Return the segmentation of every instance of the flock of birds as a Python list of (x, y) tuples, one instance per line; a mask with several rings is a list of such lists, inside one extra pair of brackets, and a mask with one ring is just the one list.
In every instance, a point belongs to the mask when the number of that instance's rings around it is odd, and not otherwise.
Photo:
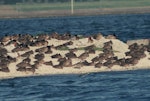
[[(53, 67), (53, 68), (62, 69), (65, 67), (68, 67), (81, 68), (84, 66), (93, 66), (96, 68), (100, 68), (103, 66), (110, 68), (115, 65), (123, 66), (123, 67), (136, 65), (139, 61), (141, 59), (146, 57), (145, 51), (146, 53), (146, 51), (150, 53), (150, 44), (148, 45), (139, 45), (135, 43), (129, 46), (129, 51), (124, 54), (129, 57), (128, 58), (124, 57), (125, 58), (118, 58), (118, 57), (114, 55), (114, 51), (112, 46), (113, 42), (111, 41), (105, 42), (103, 47), (102, 48), (102, 52), (93, 58), (92, 58), (90, 62), (86, 60), (90, 55), (91, 54), (95, 54), (96, 50), (96, 46), (94, 44), (92, 45), (87, 46), (83, 48), (84, 52), (78, 56), (76, 54), (77, 51), (79, 51), (77, 48), (67, 49), (68, 52), (64, 56), (60, 53), (53, 54), (53, 51), (58, 50), (60, 50), (69, 46), (73, 45), (75, 43), (71, 40), (78, 40), (81, 38), (77, 35), (76, 35), (52, 33), (53, 34), (42, 34), (35, 36), (33, 36), (29, 34), (21, 35), (23, 34), (17, 34), (9, 36), (6, 36), (0, 39), (0, 72), (10, 73), (11, 63), (14, 63), (18, 61), (18, 59), (22, 59), (22, 61), (16, 64), (16, 71), (25, 72), (29, 71), (34, 73), (41, 65), (45, 65)], [(53, 39), (62, 40), (68, 40), (67, 42), (57, 46), (53, 45), (49, 45), (48, 39), (49, 40)], [(89, 36), (83, 36), (83, 38), (88, 37), (88, 42), (92, 43), (94, 39), (95, 40), (100, 40), (103, 35), (101, 34), (95, 34), (97, 35)], [(13, 57), (8, 54), (9, 52), (5, 47), (10, 45), (14, 45), (14, 47), (11, 51), (11, 53), (17, 53), (18, 55), (17, 57)], [(105, 37), (108, 39), (113, 39), (117, 38), (113, 35), (109, 35)], [(47, 54), (52, 59), (49, 61), (45, 61), (44, 59)], [(75, 59), (76, 58), (80, 60), (78, 63), (73, 64), (73, 59)], [(31, 64), (31, 56), (33, 56), (35, 61)], [(54, 64), (52, 60), (57, 59), (58, 64)], [(38, 47), (34, 50), (30, 49), (32, 47)], [(19, 51), (23, 52), (25, 53), (20, 54)]]

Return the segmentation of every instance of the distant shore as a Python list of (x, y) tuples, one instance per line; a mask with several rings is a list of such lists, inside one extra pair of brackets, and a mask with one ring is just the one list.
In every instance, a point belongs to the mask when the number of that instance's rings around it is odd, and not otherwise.
[(145, 14), (145, 13), (149, 14), (150, 12), (150, 7), (129, 7), (127, 8), (106, 8), (90, 9), (82, 9), (74, 10), (74, 15), (73, 13), (72, 15), (70, 10), (54, 10), (40, 11), (36, 11), (24, 12), (18, 11), (20, 12), (13, 10), (15, 11), (8, 9), (9, 10), (0, 9), (0, 18), (28, 18), (47, 17), (62, 16), (79, 16), (94, 15), (98, 15), (113, 14)]

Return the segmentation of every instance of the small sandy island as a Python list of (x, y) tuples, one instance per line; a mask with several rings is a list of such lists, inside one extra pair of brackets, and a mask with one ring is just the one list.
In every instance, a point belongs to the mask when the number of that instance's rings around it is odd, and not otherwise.
[(22, 35), (18, 34), (1, 38), (0, 43), (0, 78), (8, 78), (28, 76), (48, 75), (55, 74), (77, 74), (94, 72), (115, 71), (120, 71), (140, 69), (150, 69), (150, 39), (132, 40), (126, 43), (122, 42), (113, 35), (104, 36), (100, 33), (96, 34), (92, 36), (85, 36), (77, 35), (63, 34), (53, 33), (51, 34), (41, 34), (36, 36), (28, 35), (30, 34)]

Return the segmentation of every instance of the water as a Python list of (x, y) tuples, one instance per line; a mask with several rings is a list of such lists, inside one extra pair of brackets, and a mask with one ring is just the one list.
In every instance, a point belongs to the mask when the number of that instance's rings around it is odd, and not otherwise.
[(150, 70), (139, 70), (137, 71), (113, 72), (94, 73), (82, 75), (61, 75), (43, 76), (35, 77), (17, 78), (4, 80), (0, 80), (0, 97), (1, 101), (149, 101), (150, 97), (150, 92), (149, 94), (150, 88)]
[[(138, 70), (134, 71), (114, 72), (93, 73), (81, 75), (54, 75), (33, 77), (17, 78), (0, 80), (0, 101), (149, 101), (150, 97), (150, 70)], [(95, 33), (101, 32), (106, 35), (111, 33), (115, 33), (121, 40), (125, 41), (129, 39), (146, 38), (150, 38), (150, 14), (143, 14), (141, 15), (111, 15), (79, 17), (61, 17), (43, 18), (21, 19), (10, 19), (8, 20), (4, 19), (0, 19), (0, 35), (3, 36), (6, 34), (10, 35), (13, 34), (20, 34), (18, 33), (24, 34), (28, 33), (32, 34), (45, 33), (50, 33), (55, 31), (61, 33), (69, 32), (73, 34), (85, 34), (87, 35)]]
[(116, 34), (118, 37), (119, 38), (124, 41), (131, 39), (145, 38), (150, 37), (150, 14), (143, 14), (141, 15), (110, 15), (96, 16), (92, 16), (72, 17), (60, 17), (42, 18), (22, 19), (14, 19), (6, 20), (0, 19), (0, 35), (3, 36), (6, 34), (8, 35), (13, 34), (24, 34), (28, 33), (31, 34), (48, 33), (57, 32), (61, 34), (68, 32), (72, 34), (82, 34), (86, 35), (99, 33), (100, 32), (104, 34), (105, 35), (112, 34)]

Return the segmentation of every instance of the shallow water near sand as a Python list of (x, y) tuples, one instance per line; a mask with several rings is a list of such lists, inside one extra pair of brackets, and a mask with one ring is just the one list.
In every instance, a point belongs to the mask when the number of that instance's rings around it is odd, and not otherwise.
[[(149, 101), (150, 97), (150, 70), (137, 70), (135, 71), (111, 72), (96, 73), (92, 73), (79, 75), (80, 74), (72, 75), (55, 75), (32, 77), (16, 78), (10, 79), (6, 79), (0, 80), (0, 101)], [(28, 33), (31, 34), (46, 33), (50, 33), (55, 31), (62, 34), (62, 33), (69, 32), (73, 34), (82, 34), (86, 35), (101, 32), (106, 35), (112, 33), (117, 34), (118, 38), (124, 41), (131, 39), (146, 38), (150, 38), (150, 14), (139, 14), (135, 15), (109, 15), (97, 16), (65, 17), (60, 17), (42, 18), (20, 19), (0, 19), (0, 36), (15, 34), (24, 34)]]

